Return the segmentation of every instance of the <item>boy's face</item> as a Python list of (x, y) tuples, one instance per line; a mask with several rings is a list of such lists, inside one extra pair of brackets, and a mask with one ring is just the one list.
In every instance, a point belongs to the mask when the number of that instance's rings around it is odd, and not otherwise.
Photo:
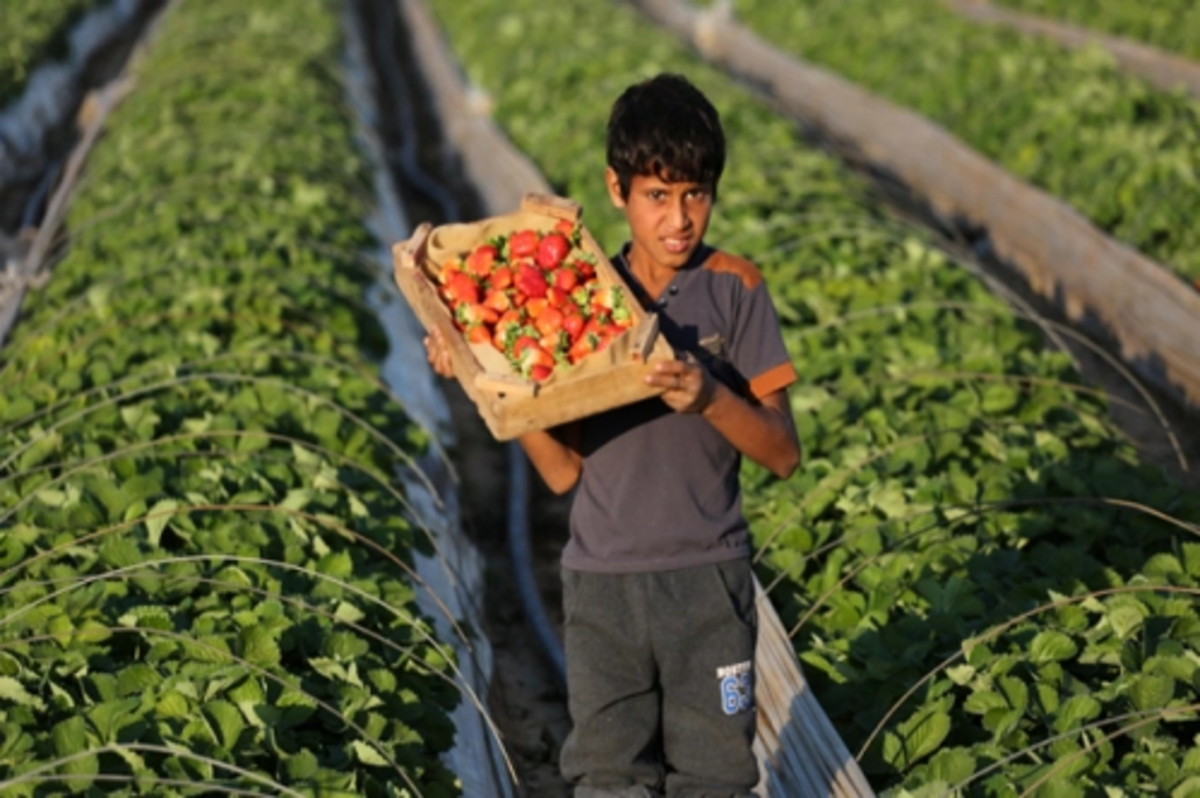
[(690, 182), (668, 182), (655, 175), (636, 175), (632, 177), (628, 198), (622, 197), (616, 172), (610, 168), (606, 171), (606, 182), (613, 205), (625, 212), (631, 235), (630, 262), (640, 270), (678, 269), (685, 265), (702, 242), (710, 220), (714, 201), (711, 186)]

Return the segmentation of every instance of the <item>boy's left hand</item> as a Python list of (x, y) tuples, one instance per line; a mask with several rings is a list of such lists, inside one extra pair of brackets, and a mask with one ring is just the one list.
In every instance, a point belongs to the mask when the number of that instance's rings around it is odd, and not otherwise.
[(693, 358), (685, 360), (662, 361), (655, 364), (654, 371), (644, 378), (645, 383), (666, 389), (660, 398), (676, 412), (689, 413), (699, 413), (704, 411), (712, 401), (716, 387), (715, 379), (702, 364)]

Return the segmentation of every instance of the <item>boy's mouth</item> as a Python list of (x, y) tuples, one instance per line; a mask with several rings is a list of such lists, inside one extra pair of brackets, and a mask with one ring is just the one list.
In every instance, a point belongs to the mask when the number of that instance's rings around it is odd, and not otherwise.
[(681, 254), (686, 253), (690, 245), (690, 239), (684, 238), (666, 238), (661, 240), (665, 249), (672, 254)]

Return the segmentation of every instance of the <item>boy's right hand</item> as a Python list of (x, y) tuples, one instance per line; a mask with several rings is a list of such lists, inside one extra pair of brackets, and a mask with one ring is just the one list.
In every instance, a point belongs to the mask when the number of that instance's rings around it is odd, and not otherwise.
[(441, 332), (435, 328), (428, 333), (423, 342), (427, 353), (427, 358), (434, 372), (447, 379), (454, 379), (455, 375), (448, 346)]

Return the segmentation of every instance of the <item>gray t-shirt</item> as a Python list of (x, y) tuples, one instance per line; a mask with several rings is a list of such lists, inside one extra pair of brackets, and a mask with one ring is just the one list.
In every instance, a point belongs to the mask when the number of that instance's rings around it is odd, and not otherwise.
[[(747, 556), (750, 549), (748, 527), (741, 511), (739, 477), (740, 453), (699, 414), (676, 413), (657, 397), (585, 418), (581, 423), (583, 467), (571, 510), (571, 533), (561, 564), (576, 571), (635, 572), (681, 568)], [(655, 302), (644, 294), (626, 267), (624, 251), (612, 260), (647, 309), (659, 313), (660, 330), (680, 357), (686, 351), (702, 361), (716, 377), (743, 396), (762, 397), (794, 382), (797, 376), (783, 343), (775, 311), (760, 273), (749, 261), (703, 246)]]

